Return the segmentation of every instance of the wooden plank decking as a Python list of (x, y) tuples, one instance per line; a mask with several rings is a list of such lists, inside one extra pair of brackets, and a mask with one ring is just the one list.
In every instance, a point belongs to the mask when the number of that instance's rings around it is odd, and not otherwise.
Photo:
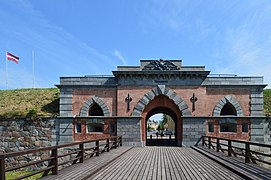
[(140, 180), (149, 179), (162, 180), (173, 179), (206, 179), (210, 180), (219, 179), (243, 179), (241, 177), (203, 155), (190, 148), (170, 147), (145, 147), (143, 148), (134, 148), (118, 158), (110, 164), (102, 169), (98, 172), (89, 178), (90, 179), (102, 180), (107, 179), (136, 179)]
[(131, 149), (133, 148), (131, 147), (118, 147), (117, 149), (113, 149), (98, 156), (93, 157), (84, 161), (84, 163), (79, 163), (68, 167), (64, 169), (60, 170), (58, 175), (49, 175), (39, 179), (44, 180), (80, 180), (89, 178), (92, 175), (111, 162), (125, 153)]
[(239, 174), (246, 179), (254, 179), (252, 180), (261, 179), (271, 179), (271, 170), (262, 167), (251, 163), (246, 163), (244, 162), (244, 158), (237, 158), (233, 156), (229, 157), (225, 153), (221, 152), (217, 152), (211, 149), (206, 148), (202, 147), (191, 147), (194, 149), (208, 157), (222, 165), (227, 168), (230, 169), (238, 174)]
[[(70, 179), (78, 179), (76, 180), (86, 179), (93, 180), (91, 179), (102, 180), (106, 179), (111, 180), (119, 179), (144, 180), (146, 179), (151, 180), (166, 180), (189, 179), (215, 180), (226, 179), (234, 179), (238, 180), (243, 179), (271, 179), (271, 171), (266, 169), (261, 168), (254, 165), (242, 163), (234, 158), (225, 156), (216, 152), (210, 152), (208, 158), (202, 151), (201, 153), (190, 148), (170, 147), (147, 147), (141, 148), (121, 147), (100, 155), (99, 157), (94, 157), (85, 161), (84, 163), (80, 163), (59, 171), (59, 176), (52, 175), (42, 178), (43, 180), (52, 179), (59, 179), (63, 180)], [(215, 162), (213, 158), (222, 160)], [(210, 156), (214, 156), (211, 159)]]

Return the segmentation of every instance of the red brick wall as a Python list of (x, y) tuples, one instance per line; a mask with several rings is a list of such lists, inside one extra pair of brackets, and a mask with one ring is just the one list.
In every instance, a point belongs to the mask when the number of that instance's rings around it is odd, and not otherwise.
[[(110, 125), (111, 124), (117, 125), (116, 124), (116, 120), (114, 119), (105, 119), (103, 135), (102, 133), (97, 133), (93, 132), (91, 133), (87, 133), (86, 128), (86, 119), (77, 119), (73, 121), (73, 140), (76, 141), (90, 140), (100, 138), (104, 138), (116, 135), (116, 133), (114, 134), (110, 134), (110, 129), (109, 131)], [(77, 123), (81, 123), (81, 133), (76, 133), (75, 130), (75, 124)]]
[[(130, 116), (138, 102), (145, 94), (152, 90), (156, 86), (121, 86), (116, 89), (114, 88), (102, 88), (82, 89), (74, 90), (73, 95), (73, 114), (79, 115), (81, 107), (82, 107), (84, 102), (94, 95), (102, 99), (109, 109), (110, 115), (115, 116)], [(181, 87), (177, 86), (167, 86), (171, 89), (180, 97), (185, 101), (191, 111), (193, 116), (212, 116), (214, 108), (221, 99), (227, 95), (229, 95), (236, 99), (240, 103), (245, 117), (250, 115), (249, 109), (250, 105), (250, 93), (249, 89), (244, 88), (240, 89), (220, 88), (211, 88), (192, 86), (185, 86)], [(221, 137), (233, 138), (238, 139), (249, 139), (249, 133), (240, 133), (242, 129), (242, 125), (238, 125), (237, 129), (237, 133), (219, 133), (219, 127), (215, 124), (215, 133), (206, 133), (209, 135), (215, 135)], [(148, 105), (145, 109), (142, 115), (142, 140), (145, 140), (146, 124), (146, 116), (149, 111), (158, 105), (159, 100), (155, 100)], [(75, 140), (82, 140), (85, 138), (87, 139), (97, 137), (101, 137), (108, 136), (108, 134), (100, 135), (102, 134), (86, 134), (85, 130), (86, 128), (82, 126), (82, 135), (78, 134), (74, 134)], [(172, 101), (167, 98), (157, 98), (164, 103), (165, 107), (169, 107), (177, 113), (179, 110), (173, 101)], [(195, 107), (196, 108), (194, 112), (192, 112), (192, 104), (190, 100), (193, 94), (194, 93), (197, 98), (197, 101)], [(129, 92), (132, 101), (130, 103), (130, 110), (131, 111), (127, 112), (127, 104), (125, 100)], [(182, 130), (182, 124), (177, 122), (178, 128)], [(178, 121), (182, 122), (180, 117), (178, 117)], [(181, 134), (178, 138), (181, 140), (182, 136)], [(206, 129), (208, 132), (208, 127)]]
[[(235, 119), (237, 120), (237, 131), (235, 132), (220, 132), (220, 127), (219, 120), (218, 118), (216, 119), (212, 119), (208, 121), (214, 123), (214, 132), (208, 132), (208, 123), (206, 123), (206, 135), (208, 136), (212, 136), (224, 138), (234, 139), (241, 140), (245, 140), (249, 141), (250, 139), (250, 120), (246, 119), (239, 118)], [(242, 122), (247, 122), (249, 126), (248, 131), (249, 132), (242, 132)]]
[(107, 89), (101, 88), (91, 88), (93, 89), (89, 89), (79, 90), (81, 89), (75, 90), (73, 92), (73, 114), (75, 115), (79, 115), (80, 113), (80, 111), (85, 101), (94, 96), (96, 96), (103, 100), (103, 102), (107, 105), (108, 109), (109, 107), (110, 115), (115, 116), (116, 114), (116, 89), (112, 88), (105, 88)]
[[(117, 102), (118, 107), (117, 112), (118, 116), (130, 116), (138, 102), (141, 98), (153, 88), (153, 86), (138, 86), (140, 87), (132, 86), (134, 87), (126, 86), (120, 86), (122, 87), (118, 87), (118, 93), (117, 91), (118, 100), (118, 104)], [(127, 112), (127, 104), (125, 101), (126, 96), (127, 98), (128, 93), (129, 93), (132, 100), (130, 103), (130, 110), (131, 111)]]
[[(250, 115), (249, 109), (250, 97), (250, 93), (249, 89), (218, 89), (220, 88), (212, 89), (204, 87), (193, 87), (189, 86), (185, 87), (181, 87), (167, 86), (177, 93), (177, 95), (183, 99), (188, 106), (190, 111), (192, 112), (192, 103), (190, 100), (194, 92), (197, 99), (195, 106), (196, 110), (193, 113), (194, 116), (213, 116), (213, 111), (215, 107), (220, 100), (227, 95), (229, 95), (236, 99), (240, 103), (245, 117)], [(129, 116), (133, 112), (134, 108), (140, 99), (155, 86), (145, 86), (135, 87), (123, 86), (118, 88), (118, 93), (117, 91), (118, 97), (118, 108), (117, 112), (118, 116)], [(128, 96), (128, 92), (132, 98), (132, 102), (130, 104), (130, 111), (126, 113), (127, 105), (124, 99)]]
[(245, 117), (250, 115), (250, 109), (249, 111), (250, 105), (250, 90), (248, 89), (237, 89), (239, 88), (233, 89), (229, 89), (223, 88), (225, 89), (219, 88), (213, 88), (215, 89), (208, 88), (206, 92), (206, 101), (208, 101), (206, 108), (206, 111), (210, 111), (207, 113), (212, 116), (213, 114), (213, 110), (216, 105), (221, 99), (227, 95), (229, 95), (236, 99), (237, 100), (241, 106)]

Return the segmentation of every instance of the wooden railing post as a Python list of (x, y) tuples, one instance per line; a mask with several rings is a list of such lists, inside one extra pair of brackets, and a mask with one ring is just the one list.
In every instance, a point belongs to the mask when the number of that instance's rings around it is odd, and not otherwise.
[(58, 155), (57, 148), (53, 149), (52, 150), (52, 154), (50, 155), (54, 158), (51, 160), (53, 166), (54, 166), (52, 169), (52, 173), (53, 175), (57, 175), (58, 173)]
[(95, 144), (96, 144), (96, 149), (95, 147), (96, 152), (96, 156), (99, 156), (99, 140), (97, 140)]
[(228, 140), (228, 156), (231, 156), (231, 151), (232, 147), (231, 140)]
[(106, 140), (106, 144), (107, 148), (106, 150), (108, 153), (110, 149), (109, 145), (110, 146), (109, 142), (109, 138), (107, 139)]
[(80, 143), (79, 146), (80, 151), (79, 154), (80, 159), (79, 162), (82, 163), (84, 162), (84, 143)]
[(208, 137), (208, 147), (210, 150), (211, 146), (211, 137)]
[(5, 159), (2, 155), (0, 158), (0, 180), (5, 180)]
[(217, 138), (216, 145), (216, 151), (219, 152), (219, 138)]
[(206, 145), (205, 144), (205, 136), (202, 136), (202, 146)]
[(249, 163), (250, 159), (249, 161), (250, 151), (250, 146), (249, 142), (246, 142), (245, 145), (245, 163)]
[(116, 150), (118, 143), (118, 138), (114, 138), (115, 145), (114, 147)]
[(120, 146), (122, 146), (122, 136), (120, 136)]

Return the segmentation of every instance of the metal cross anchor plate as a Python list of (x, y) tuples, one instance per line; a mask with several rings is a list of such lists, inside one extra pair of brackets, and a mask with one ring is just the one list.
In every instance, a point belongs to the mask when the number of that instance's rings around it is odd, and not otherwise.
[(130, 98), (129, 92), (128, 95), (125, 99), (125, 101), (127, 104), (127, 113), (130, 109), (130, 103), (132, 100), (131, 96)]
[(195, 111), (195, 103), (197, 100), (197, 98), (193, 92), (193, 95), (190, 100), (192, 103), (192, 112)]

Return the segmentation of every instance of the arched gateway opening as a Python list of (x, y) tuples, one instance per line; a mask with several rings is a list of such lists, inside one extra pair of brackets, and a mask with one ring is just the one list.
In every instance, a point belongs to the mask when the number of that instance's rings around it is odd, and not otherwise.
[[(150, 101), (146, 107), (144, 109), (142, 113), (142, 140), (145, 141), (146, 145), (163, 146), (181, 146), (182, 142), (182, 117), (181, 119), (182, 114), (177, 105), (168, 97), (164, 95), (159, 95), (155, 97), (154, 98), (154, 99)], [(175, 129), (171, 139), (169, 139), (169, 136), (164, 138), (159, 133), (159, 138), (154, 139), (156, 138), (149, 139), (147, 135), (147, 122), (150, 117), (159, 113), (165, 114), (171, 117), (174, 122)]]
[(146, 139), (146, 146), (175, 146), (177, 145), (175, 133), (176, 131), (176, 121), (177, 117), (175, 113), (171, 110), (167, 108), (163, 108), (157, 107), (159, 108), (155, 108), (148, 113), (147, 118), (147, 127), (146, 134), (147, 132)]

